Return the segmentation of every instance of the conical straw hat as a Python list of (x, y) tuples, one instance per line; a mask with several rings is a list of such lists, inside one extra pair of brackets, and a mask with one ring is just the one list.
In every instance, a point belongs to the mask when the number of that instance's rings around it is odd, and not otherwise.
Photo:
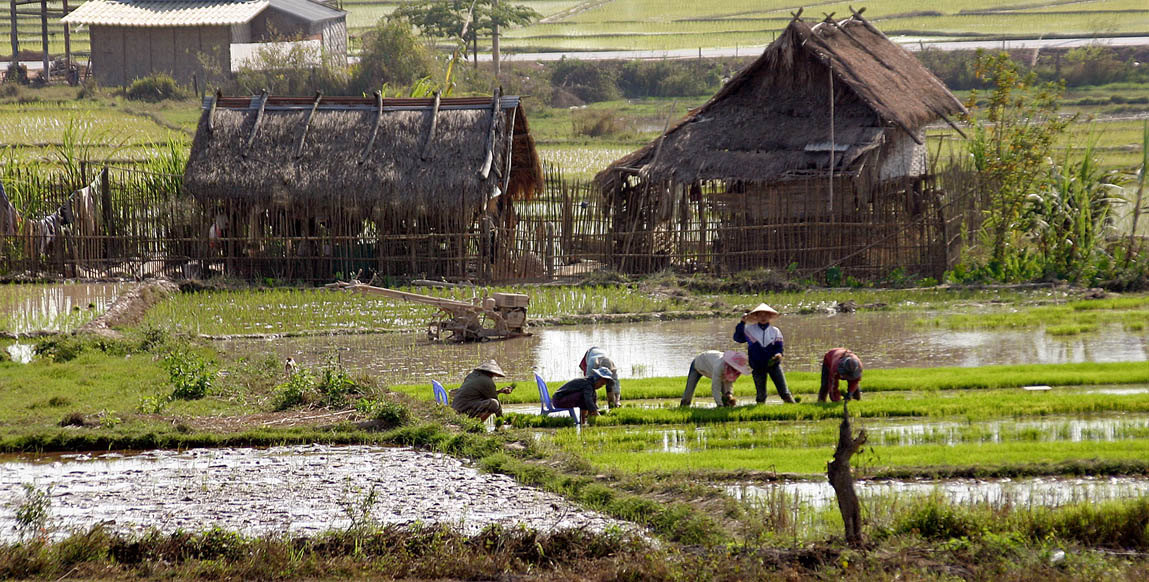
[(506, 377), (506, 375), (496, 361), (492, 359), (484, 362), (473, 370), (484, 371), (500, 377)]
[(746, 313), (745, 315), (749, 315), (754, 313), (763, 312), (771, 314), (776, 316), (780, 313), (766, 303), (761, 303), (754, 308)]

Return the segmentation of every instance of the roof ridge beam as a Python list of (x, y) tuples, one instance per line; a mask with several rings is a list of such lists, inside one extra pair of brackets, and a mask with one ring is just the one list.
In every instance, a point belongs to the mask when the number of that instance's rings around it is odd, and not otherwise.
[(383, 99), (380, 91), (375, 91), (374, 94), (377, 105), (377, 113), (375, 121), (369, 140), (360, 157), (357, 163), (361, 165), (366, 161), (376, 139), (383, 115)]
[(268, 98), (268, 93), (267, 89), (263, 89), (260, 95), (259, 108), (258, 108), (251, 132), (249, 136), (241, 157), (246, 157), (248, 152), (252, 146), (256, 135), (263, 119), (264, 111)]
[(312, 107), (304, 125), (302, 132), (295, 154), (294, 158), (299, 159), (302, 155), (303, 150), (310, 125), (314, 117), (322, 98), (322, 91), (316, 91), (315, 99)]

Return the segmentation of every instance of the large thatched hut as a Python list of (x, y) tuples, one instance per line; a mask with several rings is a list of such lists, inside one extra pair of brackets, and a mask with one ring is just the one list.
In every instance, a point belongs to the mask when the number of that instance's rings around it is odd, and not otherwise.
[(960, 102), (910, 54), (857, 14), (846, 20), (808, 23), (797, 17), (757, 60), (733, 77), (718, 93), (646, 146), (616, 161), (595, 178), (615, 224), (614, 262), (628, 271), (667, 267), (736, 270), (763, 267), (796, 269), (807, 274), (837, 266), (856, 276), (876, 277), (899, 267), (912, 272), (935, 274), (946, 267), (954, 217), (945, 215), (944, 195), (936, 189), (928, 167), (925, 126), (965, 111)]
[(219, 97), (206, 100), (185, 173), (184, 186), (214, 217), (205, 234), (228, 269), (238, 274), (322, 279), (363, 270), (382, 274), (508, 277), (515, 276), (514, 203), (532, 196), (544, 187), (541, 167), (519, 98), (496, 94), (493, 98), (394, 99), (333, 97)]

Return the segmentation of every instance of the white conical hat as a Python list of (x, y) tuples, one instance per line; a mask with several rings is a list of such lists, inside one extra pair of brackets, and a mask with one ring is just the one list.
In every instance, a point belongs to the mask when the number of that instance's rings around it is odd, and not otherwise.
[(776, 315), (780, 314), (773, 308), (765, 303), (761, 303), (746, 313), (745, 315), (748, 315), (759, 312), (764, 312)]
[(473, 370), (484, 371), (500, 377), (505, 377), (507, 376), (495, 360), (491, 359), (484, 362)]

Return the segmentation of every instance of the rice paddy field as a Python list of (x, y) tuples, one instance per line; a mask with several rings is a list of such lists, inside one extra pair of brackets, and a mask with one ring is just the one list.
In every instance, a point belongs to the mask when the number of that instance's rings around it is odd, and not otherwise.
[[(535, 319), (561, 319), (565, 317), (619, 314), (681, 313), (728, 314), (766, 300), (783, 313), (826, 312), (840, 301), (850, 300), (873, 309), (950, 309), (961, 305), (1024, 301), (1038, 303), (1066, 301), (1064, 290), (1031, 291), (918, 289), (902, 290), (817, 290), (769, 294), (675, 294), (640, 286), (559, 287), (539, 286), (513, 286), (489, 288), (399, 288), (427, 295), (471, 302), (489, 292), (528, 293), (531, 297), (529, 316)], [(358, 330), (397, 331), (416, 329), (436, 311), (430, 306), (318, 289), (258, 289), (183, 293), (168, 298), (151, 309), (145, 317), (145, 324), (186, 333), (211, 336), (255, 334), (300, 334)]]
[(180, 147), (189, 147), (194, 126), (192, 119), (198, 119), (198, 104), (184, 103), (180, 111), (152, 112), (127, 106), (122, 102), (109, 102), (70, 99), (27, 103), (11, 103), (0, 105), (0, 159), (6, 164), (56, 163), (67, 152), (97, 163), (104, 160), (146, 161), (157, 156), (173, 142)]
[[(789, 22), (790, 14), (807, 5), (789, 0), (737, 0), (722, 3), (680, 2), (669, 0), (529, 0), (522, 3), (541, 13), (544, 19), (525, 27), (504, 31), (503, 50), (531, 52), (555, 50), (658, 50), (763, 46)], [(961, 0), (927, 7), (909, 0), (871, 0), (863, 3), (829, 2), (810, 9), (806, 18), (819, 18), (824, 13), (847, 16), (850, 6), (867, 8), (865, 15), (889, 35), (918, 39), (979, 39), (1048, 37), (1052, 34), (1070, 37), (1083, 37), (1143, 34), (1149, 30), (1149, 7), (1136, 0), (1051, 1), (1038, 4), (1023, 1)], [(402, 0), (345, 0), (341, 5), (348, 13), (349, 32), (355, 37), (392, 12)], [(22, 15), (17, 19), (23, 49), (40, 50), (39, 17)], [(63, 27), (53, 18), (49, 33), (50, 49), (54, 55), (63, 51)], [(87, 29), (78, 29), (71, 36), (72, 50), (80, 54), (89, 53)], [(0, 34), (0, 50), (10, 49), (8, 26)], [(0, 6), (0, 20), (9, 23), (10, 5)], [(49, 8), (60, 9), (60, 1), (52, 0)]]

